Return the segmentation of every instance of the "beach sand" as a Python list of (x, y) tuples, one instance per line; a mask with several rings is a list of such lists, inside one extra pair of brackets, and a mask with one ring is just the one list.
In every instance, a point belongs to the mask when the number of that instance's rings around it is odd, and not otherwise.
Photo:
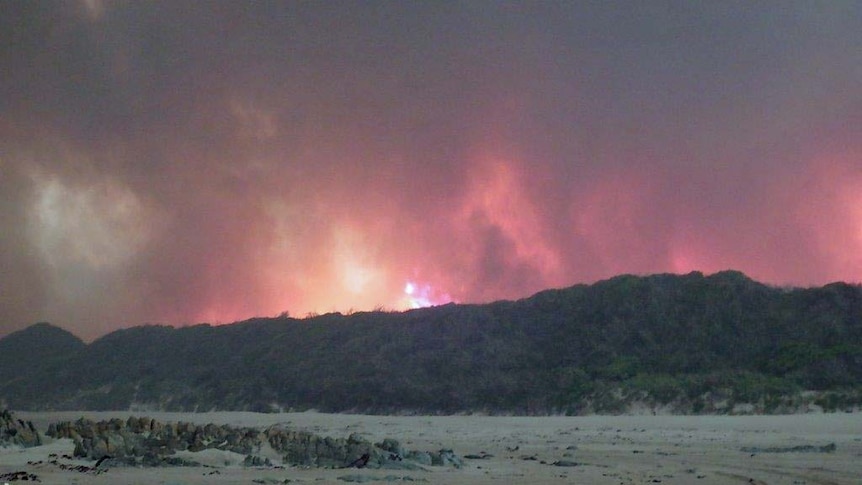
[[(73, 453), (71, 440), (57, 440), (32, 449), (0, 448), (0, 475), (22, 471), (36, 475), (42, 484), (205, 484), (346, 483), (340, 476), (372, 483), (402, 483), (410, 480), (433, 484), (496, 484), (519, 483), (542, 484), (745, 484), (862, 484), (862, 414), (812, 414), (781, 416), (607, 416), (561, 417), (417, 416), (380, 416), (308, 413), (261, 414), (236, 412), (197, 413), (64, 412), (60, 413), (18, 413), (15, 417), (32, 421), (44, 433), (49, 423), (83, 417), (95, 420), (145, 415), (166, 422), (182, 421), (263, 428), (277, 423), (333, 437), (345, 437), (354, 432), (374, 442), (393, 437), (410, 450), (451, 449), (465, 460), (462, 468), (427, 467), (427, 471), (401, 470), (270, 468), (248, 468), (241, 466), (242, 455), (210, 450), (195, 457), (202, 467), (130, 468), (116, 467), (98, 475), (73, 470), (74, 465), (92, 466), (95, 462), (62, 457)], [(834, 443), (834, 451), (828, 452), (820, 448)], [(570, 462), (559, 467), (556, 462)]]

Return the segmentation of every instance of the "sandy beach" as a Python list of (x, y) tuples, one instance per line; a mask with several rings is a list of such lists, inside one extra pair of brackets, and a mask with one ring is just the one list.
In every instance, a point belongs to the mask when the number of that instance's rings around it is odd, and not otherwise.
[(146, 415), (165, 422), (182, 421), (262, 428), (279, 424), (334, 437), (345, 437), (354, 432), (374, 442), (393, 437), (411, 450), (436, 450), (450, 448), (463, 459), (463, 468), (429, 467), (425, 470), (309, 469), (276, 466), (272, 467), (243, 467), (240, 455), (208, 449), (193, 458), (204, 466), (156, 468), (113, 467), (100, 474), (76, 472), (75, 465), (93, 466), (92, 460), (72, 459), (73, 443), (67, 439), (51, 441), (42, 446), (26, 449), (0, 447), (0, 477), (23, 471), (45, 484), (211, 484), (340, 483), (354, 482), (383, 483), (414, 481), (435, 484), (573, 483), (594, 484), (737, 484), (741, 483), (849, 485), (862, 483), (862, 414), (814, 414), (779, 416), (597, 416), (573, 417), (400, 416), (337, 415), (316, 413), (261, 414), (234, 412), (202, 413), (65, 412), (61, 413), (20, 413), (15, 416), (33, 422), (42, 433), (50, 423), (84, 417), (95, 420)]

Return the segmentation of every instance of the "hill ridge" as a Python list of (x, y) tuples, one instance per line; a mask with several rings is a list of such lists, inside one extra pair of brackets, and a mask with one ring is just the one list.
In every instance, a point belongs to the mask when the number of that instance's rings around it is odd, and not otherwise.
[(592, 284), (541, 291), (527, 298), (480, 304), (454, 304), (402, 312), (331, 313), (301, 320), (286, 317), (256, 318), (221, 326), (202, 324), (188, 327), (144, 326), (114, 331), (79, 349), (43, 363), (32, 363), (35, 371), (16, 379), (0, 381), (0, 399), (19, 409), (128, 409), (135, 406), (169, 410), (298, 410), (443, 413), (472, 412), (532, 414), (606, 412), (626, 412), (636, 403), (682, 413), (730, 413), (749, 405), (757, 412), (785, 412), (810, 406), (841, 410), (862, 404), (862, 287), (838, 282), (815, 288), (776, 288), (759, 283), (734, 270), (705, 276), (697, 271), (684, 275), (622, 275)]

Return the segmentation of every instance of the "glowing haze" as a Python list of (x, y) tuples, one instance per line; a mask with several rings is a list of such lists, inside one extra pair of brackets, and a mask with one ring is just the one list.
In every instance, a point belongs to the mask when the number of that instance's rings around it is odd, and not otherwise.
[(768, 283), (806, 285), (862, 280), (862, 9), (857, 1), (806, 2), (150, 2), (89, 0), (81, 2), (3, 2), (0, 14), (0, 335), (46, 319), (90, 339), (116, 328), (144, 323), (225, 323), (254, 316), (413, 307), (523, 297), (537, 291), (629, 273), (739, 270)]

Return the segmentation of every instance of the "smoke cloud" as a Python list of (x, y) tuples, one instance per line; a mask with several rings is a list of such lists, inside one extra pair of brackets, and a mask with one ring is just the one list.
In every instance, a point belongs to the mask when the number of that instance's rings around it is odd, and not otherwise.
[(775, 285), (809, 285), (862, 279), (862, 15), (857, 2), (701, 4), (687, 2), (538, 4), (290, 3), (129, 2), (92, 0), (80, 2), (4, 2), (0, 23), (0, 334), (46, 319), (89, 339), (120, 327), (148, 323), (221, 323), (287, 311), (292, 315), (525, 297), (536, 291), (630, 273), (738, 270)]

